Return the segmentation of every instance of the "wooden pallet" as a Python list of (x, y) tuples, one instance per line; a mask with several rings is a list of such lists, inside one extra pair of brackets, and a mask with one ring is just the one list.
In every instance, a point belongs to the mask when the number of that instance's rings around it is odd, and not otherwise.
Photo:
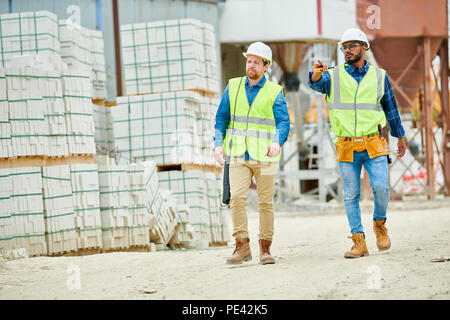
[(63, 256), (69, 256), (73, 255), (78, 251), (76, 250), (69, 250), (67, 251), (63, 251), (51, 253), (49, 253), (46, 255), (52, 257)]
[(126, 247), (118, 248), (105, 249), (101, 249), (101, 253), (121, 252), (150, 252), (151, 250), (150, 245), (146, 244), (147, 245), (142, 245)]
[(100, 106), (104, 106), (105, 104), (105, 102), (106, 98), (102, 98), (98, 99), (92, 98), (91, 100), (93, 104), (99, 105)]
[(105, 101), (104, 106), (106, 107), (110, 107), (117, 106), (117, 102), (111, 102)]
[(228, 242), (224, 241), (211, 241), (209, 244), (210, 247), (217, 247), (226, 246), (224, 247), (228, 246)]
[(222, 167), (220, 167), (212, 165), (205, 165), (190, 163), (169, 163), (167, 164), (157, 164), (157, 172), (168, 171), (178, 171), (197, 170), (213, 172), (217, 173), (221, 173), (222, 171)]
[(83, 256), (88, 255), (97, 254), (101, 253), (101, 248), (99, 247), (92, 247), (88, 248), (85, 248), (79, 249), (76, 251), (65, 254), (65, 256)]
[(0, 158), (0, 168), (9, 168), (28, 167), (37, 166), (42, 167), (46, 166), (63, 165), (68, 164), (91, 163), (95, 162), (94, 158), (94, 154), (75, 154), (77, 155), (61, 156), (55, 156), (51, 157), (43, 155), (41, 156), (24, 156), (5, 158)]

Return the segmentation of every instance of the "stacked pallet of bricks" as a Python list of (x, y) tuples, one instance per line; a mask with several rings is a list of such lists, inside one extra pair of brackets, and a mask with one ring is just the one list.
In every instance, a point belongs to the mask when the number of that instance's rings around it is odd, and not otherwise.
[(179, 221), (176, 211), (177, 205), (177, 199), (172, 194), (172, 192), (166, 189), (160, 189), (160, 192), (157, 193), (155, 204), (155, 216), (156, 222), (150, 230), (150, 240), (156, 244), (156, 248), (159, 249), (165, 248), (173, 237), (177, 229)]
[(172, 249), (182, 248), (183, 247), (188, 248), (192, 246), (193, 248), (199, 247), (193, 244), (193, 228), (191, 224), (189, 219), (190, 215), (190, 208), (187, 204), (182, 204), (177, 201), (176, 214), (180, 223), (176, 227), (173, 237), (169, 240), (169, 247)]
[(100, 210), (100, 193), (98, 175), (98, 168), (96, 163), (90, 164), (70, 164), (71, 181), (73, 198), (73, 203), (75, 215), (75, 226), (77, 234), (77, 243), (78, 249), (84, 249), (97, 250), (103, 248), (101, 219)]
[[(212, 74), (217, 66), (215, 50), (216, 46), (213, 27), (196, 19), (182, 19), (178, 20), (169, 20), (145, 23), (121, 25), (121, 42), (124, 71), (124, 82), (127, 95), (186, 90), (200, 91), (214, 95), (218, 92), (217, 72)], [(211, 70), (207, 74), (207, 67)], [(205, 61), (205, 52), (208, 56)]]
[(67, 140), (69, 147), (69, 154), (96, 154), (94, 133), (95, 129), (93, 110), (93, 105), (90, 94), (91, 86), (91, 82), (88, 74), (82, 71), (76, 70), (66, 70), (62, 76), (63, 95), (65, 107), (65, 112), (67, 127)]
[(213, 172), (206, 172), (202, 170), (174, 171), (163, 171), (159, 172), (159, 177), (161, 186), (171, 190), (176, 197), (179, 203), (185, 204), (189, 206), (189, 222), (193, 229), (193, 240), (213, 242), (229, 242), (229, 214), (220, 209), (221, 189), (221, 174)]
[(111, 117), (111, 107), (106, 106), (97, 104), (93, 104), (93, 113), (95, 128), (94, 133), (94, 137), (96, 148), (97, 154), (109, 154), (113, 151), (114, 147), (113, 134), (112, 132), (113, 128)]
[(0, 67), (0, 158), (6, 158), (12, 155), (11, 136), (11, 132), (9, 118), (9, 106), (7, 98), (6, 86), (6, 82), (4, 69)]
[(203, 163), (201, 139), (198, 133), (198, 119), (200, 115), (200, 106), (204, 98), (195, 92), (187, 91), (179, 92), (172, 92), (134, 96), (117, 97), (117, 106), (110, 108), (112, 127), (112, 131), (114, 146), (123, 157), (124, 161), (136, 161), (155, 160), (158, 164), (179, 163)]
[(45, 230), (47, 249), (47, 254), (52, 255), (78, 251), (77, 236), (77, 231), (75, 227), (75, 216), (73, 200), (70, 165), (58, 165), (52, 166), (42, 167), (43, 194)]
[(0, 80), (5, 82), (6, 95), (1, 93), (3, 99), (0, 105), (2, 133), (2, 157), (6, 158), (24, 156), (65, 156), (79, 154), (95, 154), (94, 129), (94, 122), (92, 112), (92, 100), (86, 95), (86, 90), (90, 85), (90, 80), (83, 75), (65, 72), (61, 75), (59, 71), (53, 70), (45, 71), (44, 66), (49, 64), (36, 64), (36, 55), (11, 59), (17, 62), (15, 67), (8, 67), (0, 71), (0, 75), (4, 73), (5, 78)]
[(208, 92), (219, 92), (219, 86), (217, 60), (216, 39), (215, 35), (214, 28), (211, 24), (206, 23), (202, 23), (203, 42), (205, 55), (205, 70), (207, 81), (207, 88)]
[(150, 242), (149, 234), (150, 216), (153, 214), (151, 210), (151, 203), (155, 196), (153, 192), (154, 187), (147, 185), (153, 182), (151, 178), (152, 173), (156, 170), (155, 164), (151, 162), (127, 165), (115, 164), (114, 159), (104, 156), (97, 156), (96, 159), (99, 169), (100, 199), (100, 205), (102, 226), (103, 246), (103, 250), (116, 249), (125, 249), (131, 247), (148, 246)]
[(107, 98), (106, 83), (106, 77), (104, 51), (104, 44), (102, 32), (97, 30), (91, 30), (74, 23), (71, 19), (59, 20), (59, 37), (61, 49), (61, 59), (67, 64), (70, 69), (81, 70), (85, 70), (89, 75), (91, 82), (91, 91), (89, 95), (95, 100), (103, 100)]
[(59, 32), (58, 24), (56, 15), (50, 12), (44, 11), (36, 12), (25, 12), (6, 14), (0, 15), (0, 66), (6, 67), (13, 57), (22, 55), (39, 54), (44, 56), (49, 60), (54, 61), (60, 59), (60, 44), (58, 36)]
[(40, 167), (27, 167), (23, 168), (14, 168), (0, 169), (1, 194), (0, 199), (0, 250), (3, 255), (12, 250), (24, 248), (28, 256), (38, 256), (47, 254), (47, 248), (45, 238), (45, 227), (44, 216), (42, 179)]
[[(58, 37), (59, 28), (56, 15), (47, 11), (34, 12), (0, 15), (0, 23), (1, 65), (5, 68), (0, 70), (0, 81), (3, 85), (0, 89), (0, 122), (2, 134), (2, 148), (0, 157), (7, 158), (29, 156), (59, 157), (80, 154), (95, 154), (94, 125), (92, 114), (92, 85), (91, 76), (92, 70), (83, 69), (79, 66), (69, 66), (60, 59), (60, 43)], [(102, 44), (99, 40), (95, 40), (91, 37), (89, 41)], [(92, 55), (102, 55), (102, 49)]]

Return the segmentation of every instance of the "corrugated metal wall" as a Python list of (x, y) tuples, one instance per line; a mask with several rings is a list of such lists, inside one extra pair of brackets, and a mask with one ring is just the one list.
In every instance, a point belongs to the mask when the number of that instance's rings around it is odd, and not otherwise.
[[(11, 5), (12, 12), (35, 11), (47, 10), (57, 14), (58, 19), (67, 19), (73, 14), (67, 11), (70, 6), (75, 5), (80, 8), (80, 22), (82, 26), (91, 29), (97, 29), (97, 23), (101, 23), (101, 27), (105, 44), (105, 55), (107, 82), (108, 101), (115, 101), (117, 93), (115, 77), (116, 72), (115, 67), (114, 39), (113, 28), (112, 0), (10, 0), (0, 0), (0, 13), (8, 13)], [(219, 72), (218, 79), (221, 79), (220, 60), (219, 21), (219, 9), (216, 3), (221, 1), (195, 1), (173, 0), (118, 0), (119, 8), (119, 20), (120, 24), (125, 24), (173, 19), (188, 18), (194, 18), (213, 25), (216, 32), (216, 44), (218, 52), (218, 68)], [(101, 21), (97, 17), (97, 10), (101, 10)]]

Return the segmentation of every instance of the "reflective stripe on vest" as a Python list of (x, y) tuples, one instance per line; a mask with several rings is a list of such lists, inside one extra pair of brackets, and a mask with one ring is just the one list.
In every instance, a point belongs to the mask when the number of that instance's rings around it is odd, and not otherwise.
[(376, 133), (378, 132), (378, 124), (385, 125), (386, 121), (385, 115), (381, 105), (381, 99), (384, 94), (384, 89), (385, 71), (370, 65), (367, 72), (359, 83), (347, 72), (344, 65), (340, 65), (329, 72), (332, 82), (330, 94), (327, 98), (330, 110), (330, 117), (331, 129), (337, 136), (356, 137)]

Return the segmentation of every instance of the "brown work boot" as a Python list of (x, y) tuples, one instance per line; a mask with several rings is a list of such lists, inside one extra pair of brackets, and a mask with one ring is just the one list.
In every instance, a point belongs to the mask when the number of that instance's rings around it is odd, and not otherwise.
[(360, 233), (356, 233), (349, 237), (354, 243), (353, 248), (352, 246), (351, 251), (345, 252), (344, 257), (347, 258), (356, 258), (366, 256), (370, 255), (369, 254), (366, 244), (364, 234)]
[(270, 248), (272, 241), (268, 240), (264, 240), (260, 239), (259, 241), (260, 253), (260, 264), (264, 265), (267, 264), (274, 264), (275, 262), (274, 258), (271, 256), (270, 252)]
[(389, 249), (391, 245), (391, 242), (389, 237), (387, 233), (387, 229), (385, 226), (386, 219), (379, 221), (373, 220), (373, 227), (377, 240), (377, 246), (380, 251)]
[(249, 242), (249, 238), (242, 239), (238, 238), (236, 238), (235, 249), (232, 255), (233, 256), (228, 257), (226, 263), (229, 264), (240, 264), (244, 261), (251, 261), (252, 259)]

